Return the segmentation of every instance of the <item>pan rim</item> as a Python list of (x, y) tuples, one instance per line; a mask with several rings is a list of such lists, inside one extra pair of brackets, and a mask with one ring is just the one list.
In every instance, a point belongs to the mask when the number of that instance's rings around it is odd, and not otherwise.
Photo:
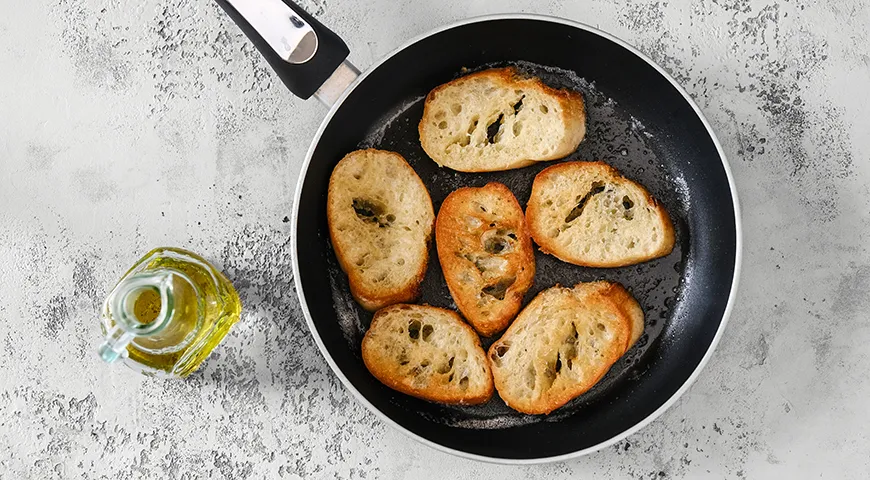
[[(580, 22), (553, 16), (537, 14), (513, 14), (509, 13), (477, 16), (446, 24), (412, 38), (365, 69), (332, 106), (324, 118), (311, 141), (298, 177), (292, 205), (291, 260), (296, 293), (309, 330), (325, 360), (344, 386), (356, 399), (383, 422), (413, 439), (437, 450), (464, 458), (491, 463), (509, 465), (526, 465), (551, 463), (581, 457), (606, 448), (624, 439), (645, 427), (664, 413), (691, 387), (711, 358), (723, 335), (735, 303), (742, 265), (743, 243), (742, 225), (739, 201), (730, 165), (714, 130), (698, 106), (685, 90), (668, 72), (639, 50), (616, 36)], [(471, 453), (446, 446), (423, 437), (405, 428), (377, 408), (357, 390), (337, 365), (321, 339), (309, 310), (302, 286), (297, 251), (299, 206), (302, 189), (311, 160), (323, 133), (333, 117), (346, 99), (373, 71), (400, 52), (420, 41), (441, 32), (465, 25), (499, 20), (537, 20), (565, 25), (589, 32), (615, 43), (629, 51), (652, 67), (676, 89), (693, 110), (704, 126), (715, 146), (727, 178), (734, 210), (735, 232), (735, 258), (733, 275), (728, 300), (718, 328), (704, 355), (690, 375), (677, 391), (660, 406), (639, 422), (607, 440), (586, 448), (561, 455), (524, 459), (495, 457)]]

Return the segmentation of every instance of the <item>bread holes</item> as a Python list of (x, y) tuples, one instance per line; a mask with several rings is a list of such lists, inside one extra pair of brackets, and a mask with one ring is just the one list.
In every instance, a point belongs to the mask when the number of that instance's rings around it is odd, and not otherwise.
[(469, 379), (466, 375), (460, 379), (459, 384), (459, 388), (462, 390), (467, 390), (469, 386)]
[(497, 138), (499, 132), (503, 121), (504, 115), (500, 113), (496, 120), (491, 123), (487, 126), (487, 143), (490, 144), (496, 143), (498, 139)]
[(406, 351), (403, 349), (397, 357), (397, 360), (400, 366), (408, 365), (409, 361), (410, 361)]
[(522, 108), (525, 95), (523, 95), (516, 103), (512, 105), (512, 108), (514, 112), (514, 115), (517, 115)]
[(377, 216), (383, 214), (383, 206), (370, 200), (358, 198), (354, 198), (352, 201), (352, 207), (359, 218), (365, 221), (372, 222), (377, 222)]
[(500, 367), (501, 365), (501, 358), (494, 350), (490, 355), (491, 360), (492, 362), (495, 366)]
[[(481, 239), (483, 246), (485, 252), (495, 255), (502, 255), (513, 251), (513, 243), (517, 240), (517, 236), (513, 231), (504, 229), (487, 230), (481, 235)], [(489, 227), (494, 227), (496, 223), (491, 223)]]
[(602, 323), (597, 323), (596, 326), (600, 331), (604, 332), (607, 330), (606, 326)]
[(423, 369), (427, 368), (430, 364), (429, 360), (424, 360), (420, 363), (420, 367)]
[(467, 135), (470, 137), (476, 129), (478, 125), (479, 121), (479, 117), (475, 115), (472, 119), (472, 123), (471, 124), (467, 130)]
[(458, 104), (452, 104), (451, 107), (451, 112), (455, 115), (457, 115), (462, 112), (462, 105), (457, 103)]
[(543, 114), (547, 114), (549, 112), (549, 108), (545, 104), (541, 104), (539, 108), (540, 110)]
[(424, 325), (421, 331), (421, 337), (423, 341), (428, 341), (429, 338), (434, 331), (434, 327), (431, 325), (428, 324)]
[(443, 130), (447, 128), (448, 125), (447, 122), (442, 120), (439, 124), (438, 122), (438, 128)]
[[(449, 373), (453, 368), (455, 357), (451, 356), (447, 362), (441, 365), (437, 371), (438, 373), (445, 374)], [(451, 377), (448, 381), (452, 381), (452, 375), (451, 373)]]
[(482, 289), (482, 293), (495, 298), (498, 300), (504, 300), (507, 291), (515, 282), (517, 277), (507, 277), (500, 280), (493, 284), (487, 286)]
[(352, 201), (352, 207), (357, 217), (364, 222), (374, 224), (381, 228), (389, 227), (396, 218), (393, 214), (385, 214), (386, 207), (379, 201), (362, 198), (354, 198)]
[(520, 134), (522, 130), (522, 123), (520, 122), (515, 122), (512, 127), (512, 132), (514, 136), (514, 137), (518, 137)]
[(417, 340), (420, 336), (420, 332), (422, 325), (420, 321), (415, 319), (409, 322), (408, 332), (409, 336), (412, 340)]
[(557, 375), (555, 362), (548, 362), (545, 366), (541, 381), (541, 386), (540, 390), (545, 391), (550, 389), (555, 381)]
[(622, 201), (622, 205), (624, 209), (623, 217), (628, 220), (632, 220), (634, 216), (634, 209), (633, 211), (634, 202), (627, 196), (623, 196)]
[(561, 353), (557, 353), (557, 359), (555, 364), (555, 368), (554, 370), (556, 375), (560, 374), (562, 368)]
[(510, 244), (502, 238), (497, 236), (495, 236), (488, 239), (484, 242), (484, 250), (489, 253), (498, 255), (503, 253), (510, 248)]
[(591, 197), (605, 191), (605, 186), (603, 182), (596, 181), (592, 183), (589, 191), (579, 199), (578, 203), (569, 213), (565, 218), (565, 225), (580, 217), (586, 205)]
[(405, 264), (405, 260), (403, 258), (399, 258), (396, 262), (397, 265), (402, 266)]

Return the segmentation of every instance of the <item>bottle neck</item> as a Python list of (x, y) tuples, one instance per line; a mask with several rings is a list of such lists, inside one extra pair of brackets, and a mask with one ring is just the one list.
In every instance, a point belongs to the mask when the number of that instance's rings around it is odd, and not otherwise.
[(107, 301), (109, 313), (114, 323), (99, 350), (100, 355), (105, 361), (110, 363), (122, 357), (129, 343), (138, 337), (155, 335), (165, 329), (175, 314), (176, 304), (173, 279), (175, 274), (168, 270), (159, 269), (132, 275), (119, 283), (110, 295)]

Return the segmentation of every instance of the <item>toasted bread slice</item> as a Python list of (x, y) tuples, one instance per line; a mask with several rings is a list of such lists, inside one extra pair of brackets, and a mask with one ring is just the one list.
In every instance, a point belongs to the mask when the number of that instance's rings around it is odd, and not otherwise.
[(411, 301), (416, 298), (428, 264), (428, 244), (433, 230), (434, 214), (427, 188), (400, 154), (380, 150), (370, 149), (351, 152), (343, 158), (333, 170), (328, 187), (327, 216), (331, 241), (341, 268), (347, 273), (352, 295), (366, 310), (373, 311), (390, 304)]
[(491, 364), (496, 388), (507, 405), (523, 413), (536, 414), (547, 414), (590, 389), (631, 346), (634, 338), (641, 336), (634, 329), (643, 327), (643, 314), (636, 302), (621, 285), (602, 281), (589, 284), (579, 284), (573, 288), (553, 287), (539, 293), (520, 314), (504, 335), (490, 347), (488, 354)]
[(493, 383), (490, 367), (477, 335), (454, 311), (429, 306), (398, 304), (378, 310), (362, 342), (362, 356), (367, 369), (382, 383), (400, 392), (426, 400), (450, 404), (478, 404), (488, 401), (493, 393)]
[(536, 78), (524, 78), (513, 68), (498, 68), (467, 75), (440, 86), (430, 92), (425, 102), (424, 112), (418, 128), (423, 149), (438, 165), (465, 172), (499, 171), (523, 167), (538, 161), (552, 160), (564, 157), (573, 152), (585, 136), (585, 108), (582, 96), (576, 91), (551, 89)]
[(511, 191), (501, 183), (490, 183), (480, 188), (465, 187), (452, 192), (443, 202), (436, 218), (436, 242), (439, 259), (449, 290), (459, 309), (472, 326), (482, 335), (491, 336), (505, 329), (520, 309), (523, 296), (532, 285), (535, 269), (534, 253), (522, 209)]
[(545, 253), (552, 254), (564, 261), (578, 265), (594, 267), (615, 267), (631, 265), (667, 255), (672, 251), (675, 239), (673, 226), (666, 210), (640, 185), (621, 176), (617, 170), (602, 162), (566, 162), (543, 169), (535, 178), (526, 212), (526, 217), (532, 237)]

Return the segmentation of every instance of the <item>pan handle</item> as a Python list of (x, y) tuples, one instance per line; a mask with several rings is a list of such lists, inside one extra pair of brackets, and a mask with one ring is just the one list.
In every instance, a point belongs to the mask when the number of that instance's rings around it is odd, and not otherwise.
[(341, 90), (325, 97), (318, 92), (318, 97), (328, 105), (340, 96), (342, 90), (355, 79), (359, 71), (345, 60), (350, 51), (343, 40), (290, 0), (215, 0), (246, 35), (292, 93), (303, 99), (308, 99), (328, 82), (333, 84), (331, 90)]

